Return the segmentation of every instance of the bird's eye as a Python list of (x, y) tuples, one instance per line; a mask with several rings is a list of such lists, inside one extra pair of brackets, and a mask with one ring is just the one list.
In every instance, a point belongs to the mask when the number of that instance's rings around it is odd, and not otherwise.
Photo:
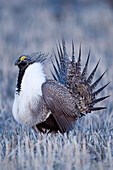
[(22, 59), (25, 61), (27, 61), (27, 58)]

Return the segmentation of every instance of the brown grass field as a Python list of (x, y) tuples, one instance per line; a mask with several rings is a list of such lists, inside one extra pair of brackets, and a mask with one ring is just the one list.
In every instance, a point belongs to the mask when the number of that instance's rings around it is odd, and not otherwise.
[[(89, 169), (94, 170), (113, 169), (113, 91), (113, 5), (110, 1), (70, 0), (34, 0), (30, 1), (24, 0), (12, 0), (8, 1), (0, 0), (0, 170), (19, 170), (23, 169), (32, 170), (36, 169), (43, 170), (62, 169), (71, 170)], [(111, 82), (107, 88), (101, 93), (101, 96), (111, 94), (110, 98), (109, 98), (100, 104), (107, 107), (107, 110), (91, 113), (77, 121), (74, 130), (67, 135), (67, 134), (62, 135), (59, 133), (55, 135), (47, 134), (49, 135), (37, 134), (31, 129), (20, 125), (14, 120), (12, 113), (12, 107), (14, 95), (14, 92), (18, 70), (14, 65), (14, 63), (18, 56), (24, 54), (30, 54), (36, 52), (49, 53), (50, 57), (53, 53), (53, 49), (56, 49), (56, 43), (63, 38), (65, 38), (68, 54), (71, 55), (71, 45), (72, 39), (75, 43), (76, 56), (78, 56), (78, 51), (80, 43), (82, 44), (82, 64), (84, 64), (89, 50), (91, 48), (91, 55), (89, 67), (89, 73), (101, 57), (101, 60), (95, 79), (101, 75), (108, 67), (108, 71), (98, 86), (99, 87), (110, 81)], [(47, 69), (50, 71), (51, 65), (47, 63)]]

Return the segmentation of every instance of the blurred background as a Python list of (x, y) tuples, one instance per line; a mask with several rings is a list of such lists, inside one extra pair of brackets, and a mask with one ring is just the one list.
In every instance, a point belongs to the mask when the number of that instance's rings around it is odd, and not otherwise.
[(0, 100), (1, 104), (0, 117), (0, 132), (5, 128), (12, 129), (14, 123), (11, 110), (13, 101), (16, 78), (18, 71), (18, 69), (13, 65), (18, 56), (24, 54), (30, 54), (36, 52), (49, 53), (49, 57), (53, 53), (53, 49), (56, 49), (56, 43), (63, 38), (64, 38), (66, 42), (69, 55), (71, 54), (71, 44), (72, 40), (74, 41), (76, 54), (78, 57), (78, 49), (81, 42), (82, 46), (82, 56), (83, 64), (90, 48), (91, 50), (90, 70), (94, 65), (101, 57), (101, 62), (98, 71), (99, 75), (108, 68), (109, 68), (108, 72), (103, 80), (104, 84), (109, 81), (111, 81), (109, 88), (106, 92), (112, 93), (113, 67), (113, 1), (107, 0), (42, 0), (34, 0), (30, 1), (26, 0), (0, 0)]

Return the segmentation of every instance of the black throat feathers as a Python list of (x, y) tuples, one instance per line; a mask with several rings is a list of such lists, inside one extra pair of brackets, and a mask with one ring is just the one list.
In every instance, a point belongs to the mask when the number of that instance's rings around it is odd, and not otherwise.
[(16, 89), (17, 94), (19, 94), (21, 90), (21, 85), (23, 76), (24, 76), (25, 71), (29, 65), (34, 63), (34, 61), (30, 62), (24, 65), (19, 65), (19, 71), (18, 78), (17, 82)]
[(22, 70), (20, 68), (17, 81), (16, 90), (17, 94), (19, 94), (21, 90), (21, 85), (23, 76), (25, 72), (25, 70), (26, 69)]

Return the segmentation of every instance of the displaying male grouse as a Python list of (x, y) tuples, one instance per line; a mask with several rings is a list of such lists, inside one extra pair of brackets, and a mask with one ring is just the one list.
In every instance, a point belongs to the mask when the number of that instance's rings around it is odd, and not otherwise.
[(89, 76), (87, 78), (87, 72), (90, 54), (89, 52), (85, 65), (81, 73), (81, 48), (80, 46), (78, 61), (75, 63), (74, 45), (72, 42), (72, 58), (68, 57), (66, 50), (65, 42), (63, 40), (62, 46), (59, 44), (57, 48), (58, 54), (58, 58), (56, 54), (54, 55), (56, 62), (54, 64), (52, 60), (53, 69), (54, 67), (54, 72), (52, 72), (53, 80), (48, 80), (43, 70), (44, 62), (46, 58), (44, 55), (38, 54), (34, 57), (34, 56), (23, 55), (19, 57), (16, 61), (15, 65), (19, 66), (19, 72), (16, 86), (15, 97), (12, 111), (16, 121), (22, 124), (27, 126), (32, 127), (37, 131), (37, 129), (44, 133), (48, 131), (51, 132), (55, 132), (60, 131), (61, 133), (68, 132), (73, 129), (77, 119), (93, 111), (101, 110), (107, 107), (94, 107), (95, 104), (107, 98), (108, 96), (97, 98), (95, 97), (110, 83), (108, 83), (94, 92), (95, 88), (104, 75), (105, 71), (92, 85), (93, 78), (99, 64), (99, 61)]

